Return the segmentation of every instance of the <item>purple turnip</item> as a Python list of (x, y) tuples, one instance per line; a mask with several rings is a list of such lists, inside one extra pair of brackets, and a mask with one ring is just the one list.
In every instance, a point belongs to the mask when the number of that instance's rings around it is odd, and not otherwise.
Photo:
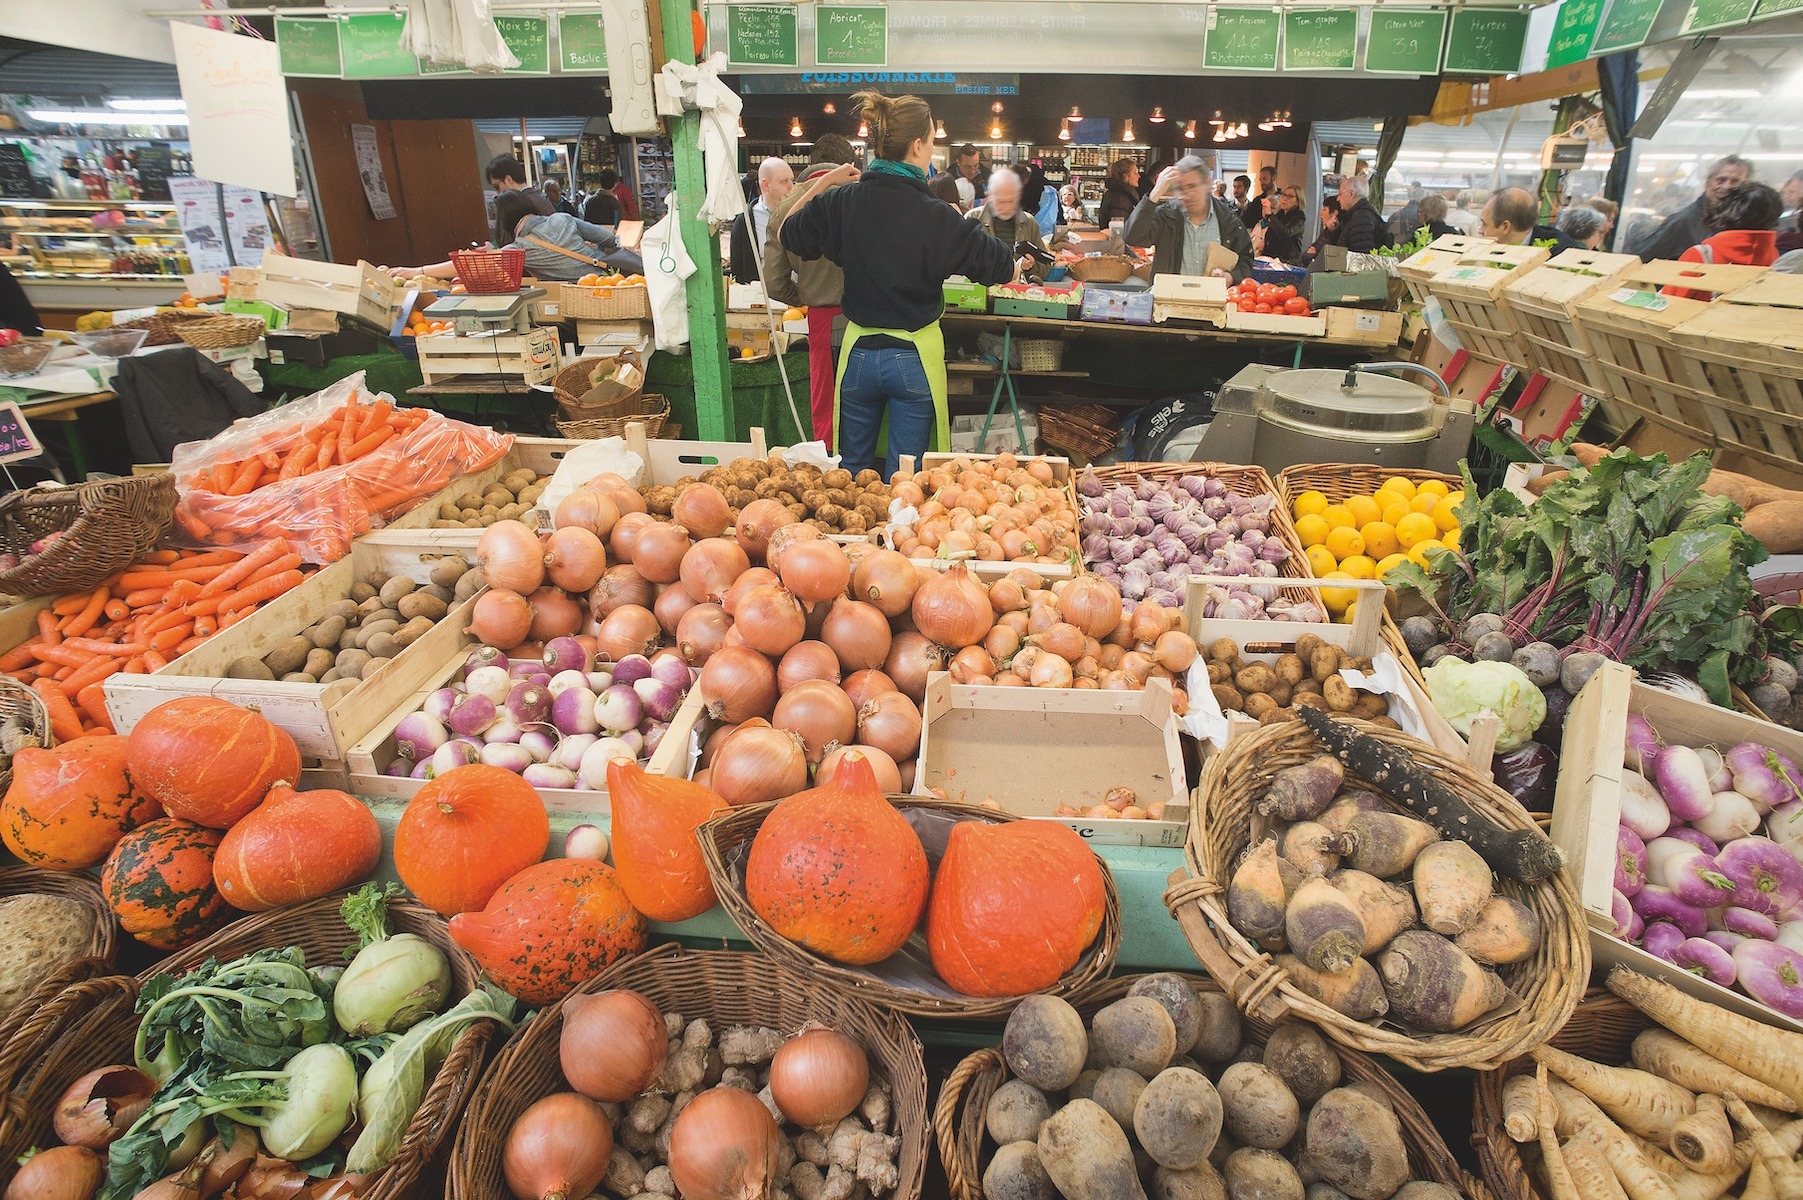
[(524, 727), (542, 723), (547, 719), (552, 699), (550, 692), (542, 686), (528, 681), (514, 684), (505, 700), (506, 710), (516, 723)]
[(543, 665), (553, 676), (568, 671), (585, 673), (593, 668), (594, 656), (580, 640), (574, 637), (564, 636), (552, 638), (546, 643), (542, 658)]
[(451, 732), (460, 735), (482, 735), (495, 724), (498, 717), (496, 702), (485, 695), (469, 694), (460, 698), (452, 709), (448, 723)]
[(614, 683), (632, 684), (638, 680), (650, 676), (652, 672), (650, 660), (643, 655), (633, 654), (621, 659), (611, 667)]
[(1640, 947), (1661, 960), (1669, 961), (1672, 953), (1686, 940), (1686, 934), (1677, 926), (1662, 920), (1647, 922), (1642, 937)]
[(442, 745), (435, 751), (427, 765), (429, 773), (426, 777), (433, 778), (446, 773), (458, 767), (475, 763), (478, 759), (478, 749), (465, 739), (455, 738)]
[(508, 712), (503, 708), (492, 725), (482, 732), (482, 738), (485, 745), (500, 743), (517, 744), (525, 731), (523, 726)]
[(1665, 887), (1650, 883), (1629, 900), (1636, 912), (1647, 922), (1650, 930), (1653, 925), (1666, 924), (1679, 929), (1684, 936), (1701, 936), (1707, 931), (1707, 918), (1703, 908), (1685, 902)]
[(1723, 929), (1712, 929), (1705, 933), (1704, 938), (1722, 949), (1731, 953), (1742, 942), (1748, 940), (1744, 935)]
[(522, 774), (524, 781), (536, 788), (543, 788), (573, 790), (576, 786), (577, 778), (575, 774), (563, 768), (546, 763), (533, 763), (525, 767)]
[(1761, 837), (1744, 837), (1724, 847), (1716, 857), (1717, 866), (1734, 884), (1732, 902), (1737, 906), (1776, 916), (1788, 915), (1803, 899), (1803, 865), (1784, 847), (1769, 839)]
[(1639, 942), (1646, 925), (1639, 914), (1635, 912), (1628, 897), (1617, 890), (1612, 892), (1612, 915), (1616, 936), (1631, 942)]
[(1732, 986), (1736, 976), (1736, 964), (1730, 953), (1705, 938), (1692, 937), (1679, 944), (1671, 953), (1670, 960), (1676, 966), (1722, 986)]
[(651, 676), (680, 691), (685, 693), (695, 678), (688, 664), (678, 656), (668, 653), (662, 653), (651, 661)]
[(1769, 915), (1750, 909), (1729, 906), (1722, 913), (1720, 923), (1722, 929), (1746, 937), (1769, 941), (1778, 938), (1778, 925)]
[(1643, 774), (1653, 771), (1660, 749), (1659, 736), (1644, 718), (1636, 714), (1630, 714), (1627, 719), (1627, 735), (1624, 761), (1626, 766)]
[(1695, 821), (1694, 827), (1720, 844), (1724, 844), (1753, 833), (1760, 827), (1761, 814), (1754, 802), (1737, 791), (1717, 791), (1712, 798), (1713, 806), (1709, 814)]
[(1614, 888), (1626, 899), (1637, 894), (1645, 885), (1647, 869), (1647, 848), (1640, 835), (1625, 823), (1618, 827), (1618, 853), (1614, 875)]
[(548, 762), (558, 743), (555, 735), (542, 727), (536, 727), (523, 732), (518, 743), (531, 754), (535, 762)]
[(584, 687), (570, 687), (554, 695), (551, 708), (550, 719), (562, 735), (568, 736), (598, 733), (600, 726), (595, 714), (596, 695)]
[(408, 714), (396, 725), (394, 733), (397, 753), (404, 759), (413, 762), (429, 759), (436, 750), (448, 740), (449, 734), (443, 722), (424, 711)]
[(599, 696), (594, 707), (594, 716), (600, 728), (612, 732), (636, 727), (643, 716), (643, 702), (632, 684), (615, 683)]
[(481, 764), (501, 768), (516, 773), (521, 773), (534, 764), (530, 754), (527, 750), (516, 743), (492, 742), (484, 746), (480, 754)]
[(465, 660), (464, 673), (466, 680), (469, 674), (478, 669), (486, 667), (506, 667), (508, 660), (505, 652), (493, 647), (482, 645), (472, 649)]
[(1647, 877), (1649, 881), (1671, 891), (1678, 900), (1699, 910), (1728, 903), (1734, 892), (1734, 881), (1717, 868), (1716, 861), (1694, 845), (1677, 838), (1665, 837), (1656, 839), (1647, 845)]
[(1720, 848), (1717, 842), (1698, 830), (1683, 824), (1677, 824), (1667, 830), (1663, 836), (1685, 841), (1699, 848), (1706, 854), (1712, 856), (1718, 853)]
[(657, 678), (649, 678), (635, 682), (632, 687), (642, 702), (644, 713), (654, 719), (667, 721), (673, 718), (683, 699), (683, 691)]
[(1790, 1019), (1803, 1019), (1803, 955), (1785, 945), (1748, 939), (1735, 948), (1732, 955), (1741, 988), (1750, 996)]
[(1661, 751), (1655, 765), (1655, 783), (1674, 819), (1693, 822), (1707, 815), (1713, 806), (1713, 790), (1710, 786), (1707, 767), (1697, 751), (1689, 747), (1673, 745)]
[(1778, 934), (1774, 940), (1781, 945), (1803, 952), (1803, 920), (1793, 920), (1784, 922), (1779, 925)]
[(457, 688), (445, 687), (430, 693), (422, 705), (422, 711), (442, 722), (448, 721), (451, 710), (462, 694)]
[(1725, 757), (1725, 762), (1733, 773), (1735, 789), (1765, 811), (1796, 801), (1803, 796), (1803, 777), (1799, 776), (1795, 764), (1778, 752), (1751, 742), (1743, 742), (1733, 747)]
[(1651, 839), (1664, 835), (1671, 825), (1671, 813), (1655, 788), (1640, 774), (1631, 770), (1624, 770), (1620, 792), (1620, 822), (1633, 830), (1643, 839)]
[(1696, 752), (1703, 765), (1711, 791), (1718, 792), (1731, 789), (1733, 785), (1733, 777), (1720, 752), (1713, 747), (1703, 747)]
[(484, 666), (470, 672), (464, 682), (467, 695), (485, 697), (497, 706), (504, 702), (514, 682), (507, 670), (499, 666)]
[(583, 755), (589, 747), (600, 739), (596, 734), (581, 734), (562, 738), (548, 760), (552, 764), (574, 771), (578, 769)]
[(555, 696), (563, 691), (573, 687), (589, 688), (589, 675), (579, 671), (565, 671), (554, 675), (546, 685), (547, 689)]

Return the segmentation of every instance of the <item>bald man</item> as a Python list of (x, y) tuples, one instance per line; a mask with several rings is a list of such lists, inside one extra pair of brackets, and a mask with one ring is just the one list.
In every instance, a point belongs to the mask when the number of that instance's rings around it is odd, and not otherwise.
[(730, 244), (730, 274), (735, 281), (743, 284), (760, 281), (762, 277), (759, 253), (764, 245), (771, 211), (794, 187), (794, 178), (792, 168), (781, 159), (772, 157), (763, 160), (758, 169), (759, 198), (733, 223)]
[[(991, 178), (984, 202), (967, 214), (967, 218), (978, 222), (985, 231), (1014, 249), (1025, 243), (1037, 249), (1044, 250), (1043, 239), (1035, 215), (1021, 210), (1022, 182), (1013, 170), (997, 171)], [(1017, 254), (1023, 263), (1023, 272), (1036, 280), (1043, 280), (1047, 267), (1030, 257)]]
[(1539, 223), (1539, 202), (1535, 194), (1521, 188), (1505, 188), (1492, 194), (1482, 210), (1481, 229), (1483, 235), (1504, 243), (1525, 245), (1531, 242), (1552, 241), (1551, 253), (1555, 255), (1569, 249), (1585, 249), (1585, 245), (1554, 226)]

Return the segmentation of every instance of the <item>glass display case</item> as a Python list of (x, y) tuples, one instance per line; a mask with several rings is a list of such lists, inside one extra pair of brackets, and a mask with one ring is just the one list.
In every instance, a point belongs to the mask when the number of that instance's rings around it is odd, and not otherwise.
[(164, 201), (124, 200), (68, 200), (0, 198), (0, 258), (21, 279), (107, 278), (149, 280), (177, 279), (191, 270), (172, 202)]

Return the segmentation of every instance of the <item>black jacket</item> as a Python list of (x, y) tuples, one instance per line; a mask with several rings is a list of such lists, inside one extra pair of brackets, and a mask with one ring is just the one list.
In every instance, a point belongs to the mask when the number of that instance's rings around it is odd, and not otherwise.
[(610, 191), (598, 191), (586, 199), (581, 215), (582, 219), (593, 224), (615, 227), (620, 223), (620, 206), (616, 197)]
[(1706, 219), (1706, 197), (1699, 195), (1696, 200), (1669, 216), (1650, 233), (1628, 248), (1628, 252), (1638, 255), (1643, 261), (1662, 260), (1677, 260), (1684, 251), (1709, 237), (1715, 230), (1710, 227)]
[(1103, 197), (1098, 206), (1097, 225), (1106, 231), (1114, 220), (1121, 220), (1124, 224), (1131, 215), (1140, 198), (1139, 190), (1120, 180), (1110, 179), (1105, 182)]
[(980, 284), (1000, 284), (1014, 277), (1012, 250), (934, 196), (924, 181), (894, 175), (866, 173), (858, 182), (826, 191), (787, 215), (779, 230), (782, 245), (801, 259), (827, 258), (844, 269), (843, 311), (847, 319), (867, 328), (921, 329), (937, 320), (943, 311), (943, 282), (959, 273)]
[[(1181, 273), (1186, 216), (1179, 200), (1168, 200), (1154, 204), (1149, 195), (1139, 201), (1126, 224), (1124, 239), (1130, 246), (1154, 246), (1153, 275)], [(1224, 248), (1236, 253), (1240, 259), (1231, 273), (1235, 283), (1248, 277), (1251, 269), (1252, 251), (1250, 236), (1238, 218), (1235, 207), (1230, 201), (1217, 197), (1210, 197), (1220, 231), (1220, 241)]]
[(1387, 224), (1367, 198), (1362, 198), (1349, 210), (1343, 210), (1340, 216), (1338, 230), (1331, 242), (1355, 253), (1369, 253), (1376, 248), (1391, 245), (1391, 238)]
[(1305, 219), (1300, 209), (1294, 209), (1287, 212), (1280, 210), (1265, 219), (1264, 255), (1294, 265), (1302, 256), (1304, 248), (1301, 239), (1304, 233)]
[(1244, 205), (1240, 207), (1239, 213), (1242, 223), (1247, 229), (1251, 229), (1264, 219), (1263, 199), (1271, 193), (1265, 192), (1252, 195)]
[(753, 246), (755, 230), (753, 223), (753, 211), (749, 208), (732, 222), (730, 236), (730, 263), (729, 272), (734, 282), (746, 284), (761, 281), (761, 274), (758, 253), (762, 248)]
[(167, 462), (178, 443), (210, 439), (238, 419), (263, 413), (268, 403), (249, 391), (229, 370), (201, 356), (195, 349), (183, 347), (169, 349), (156, 354), (122, 358), (112, 386), (119, 399), (133, 462)]

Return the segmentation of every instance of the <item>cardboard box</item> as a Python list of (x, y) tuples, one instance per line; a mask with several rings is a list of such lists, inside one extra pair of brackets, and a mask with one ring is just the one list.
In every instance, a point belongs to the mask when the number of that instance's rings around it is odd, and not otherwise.
[(989, 288), (990, 308), (994, 314), (1052, 319), (1068, 319), (1081, 307), (1085, 284), (1074, 282), (1063, 284), (1003, 284)]
[(943, 294), (945, 308), (949, 311), (983, 313), (988, 309), (988, 289), (983, 285), (960, 279), (944, 281)]
[(1363, 270), (1359, 271), (1327, 271), (1311, 273), (1307, 276), (1306, 295), (1315, 309), (1331, 305), (1386, 309), (1389, 305), (1390, 276), (1382, 270)]
[(1153, 318), (1153, 292), (1146, 288), (1127, 288), (1094, 283), (1086, 285), (1080, 315), (1083, 321), (1137, 325), (1151, 325)]
[(307, 308), (334, 312), (386, 331), (392, 322), (391, 314), (395, 301), (395, 287), (390, 277), (362, 259), (354, 266), (283, 256), (272, 251), (264, 255), (255, 298), (295, 308)]
[(1223, 319), (1227, 301), (1227, 279), (1208, 276), (1165, 275), (1155, 276), (1151, 289), (1154, 303), (1152, 318), (1155, 323), (1163, 323), (1170, 320), (1199, 322), (1218, 326)]

